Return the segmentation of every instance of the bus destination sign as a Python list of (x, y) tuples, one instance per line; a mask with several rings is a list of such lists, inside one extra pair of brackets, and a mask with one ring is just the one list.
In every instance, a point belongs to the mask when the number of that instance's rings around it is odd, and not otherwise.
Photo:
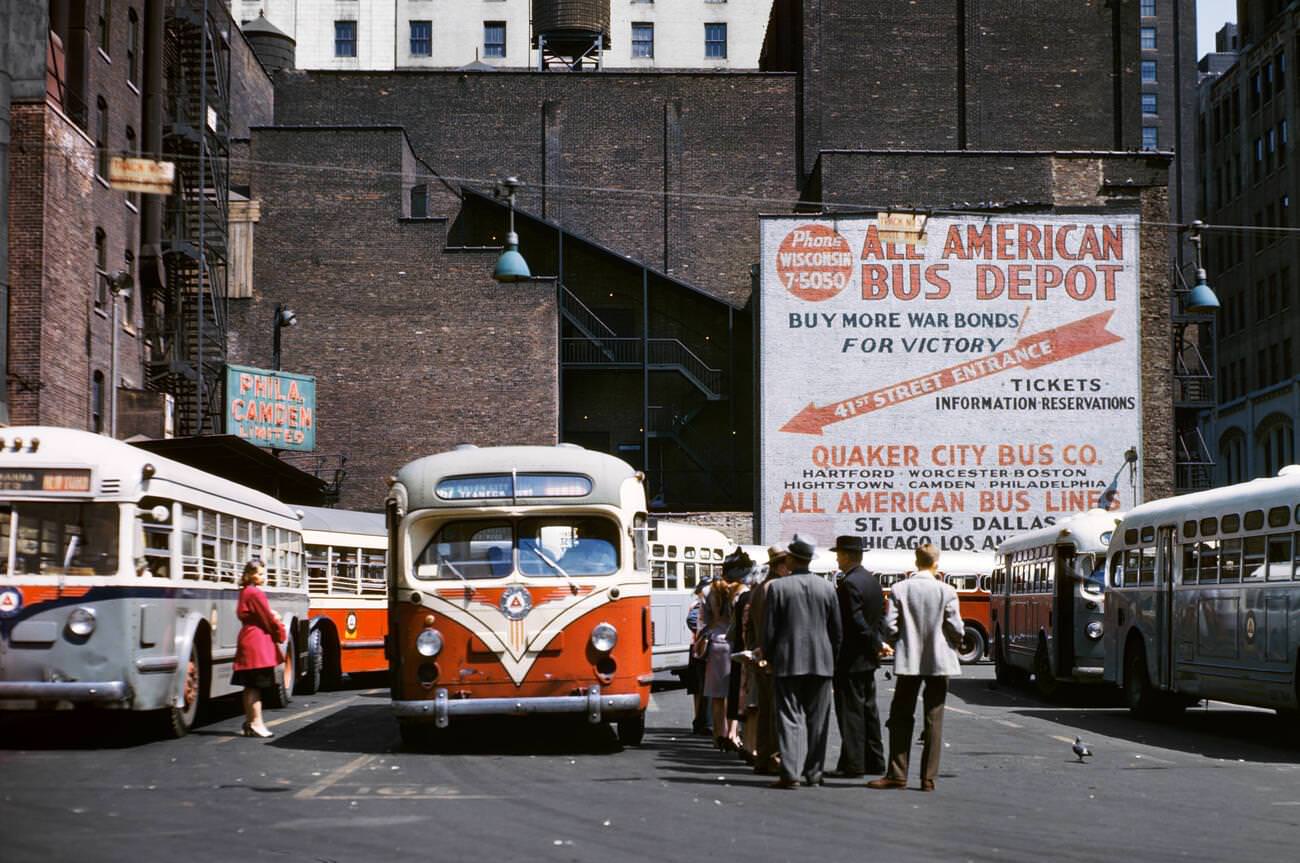
[(89, 493), (91, 488), (91, 473), (89, 469), (9, 468), (0, 468), (0, 491), (11, 492), (30, 491), (52, 493), (79, 494)]

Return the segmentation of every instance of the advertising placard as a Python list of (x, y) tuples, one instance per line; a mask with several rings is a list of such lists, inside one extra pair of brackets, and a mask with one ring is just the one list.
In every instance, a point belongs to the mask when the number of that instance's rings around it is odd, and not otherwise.
[(944, 549), (991, 550), (1003, 539), (1102, 504), (1118, 509), (1134, 506), (1124, 452), (1140, 446), (1139, 225), (1137, 215), (900, 216), (882, 213), (879, 217), (774, 217), (763, 219), (760, 309), (760, 502), (762, 543), (785, 541), (796, 531), (826, 546), (839, 534), (861, 535), (867, 548), (909, 548), (930, 541)]
[(315, 377), (228, 364), (226, 382), (226, 430), (256, 445), (274, 449), (310, 451), (315, 449), (316, 385)]

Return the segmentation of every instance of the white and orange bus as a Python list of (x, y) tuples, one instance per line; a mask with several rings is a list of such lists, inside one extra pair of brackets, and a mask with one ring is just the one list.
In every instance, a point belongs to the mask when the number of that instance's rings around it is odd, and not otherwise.
[(311, 607), (305, 671), (299, 681), (298, 690), (308, 694), (320, 688), (335, 688), (342, 675), (388, 671), (383, 642), (387, 631), (387, 589), (386, 568), (387, 532), (383, 514), (305, 506), (300, 507)]
[[(964, 627), (963, 639), (958, 650), (959, 660), (964, 664), (976, 663), (985, 658), (991, 641), (990, 600), (990, 582), (997, 560), (993, 554), (962, 551), (944, 551), (940, 554), (938, 570), (942, 578), (957, 590)], [(915, 572), (915, 551), (910, 549), (871, 549), (863, 554), (863, 567), (876, 576), (888, 596), (891, 585)]]
[(646, 502), (642, 475), (615, 457), (563, 443), (554, 447), (464, 447), (412, 461), (397, 472), (386, 501), (389, 539), (389, 661), (392, 704), (405, 744), (420, 745), (432, 730), (473, 717), (571, 713), (593, 723), (616, 722), (620, 742), (635, 746), (643, 736), (652, 678), (652, 632)]

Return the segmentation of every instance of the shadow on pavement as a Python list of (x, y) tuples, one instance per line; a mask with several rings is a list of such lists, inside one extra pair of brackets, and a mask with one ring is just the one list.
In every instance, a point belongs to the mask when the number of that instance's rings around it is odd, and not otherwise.
[(1094, 685), (1062, 684), (1060, 691), (1054, 698), (1048, 700), (1039, 695), (1031, 683), (1017, 684), (1001, 684), (988, 679), (956, 677), (950, 679), (949, 686), (950, 697), (955, 697), (970, 705), (1008, 708), (1029, 705), (1100, 708), (1123, 707), (1122, 691), (1117, 687), (1101, 684)]
[[(165, 732), (166, 721), (161, 711), (140, 711), (79, 709), (53, 712), (13, 713), (0, 716), (0, 750), (79, 750), (132, 748), (170, 740), (170, 735)], [(206, 727), (243, 713), (237, 695), (209, 700), (190, 733), (196, 735), (229, 736), (230, 732)]]

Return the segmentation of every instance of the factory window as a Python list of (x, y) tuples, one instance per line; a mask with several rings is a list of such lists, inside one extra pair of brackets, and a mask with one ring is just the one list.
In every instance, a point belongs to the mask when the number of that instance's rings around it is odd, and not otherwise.
[(654, 58), (654, 23), (640, 22), (635, 22), (631, 24), (632, 32), (632, 58)]
[(1158, 148), (1158, 128), (1149, 126), (1142, 128), (1142, 148), (1145, 150), (1154, 150)]
[(705, 57), (715, 59), (725, 59), (727, 55), (727, 23), (707, 23), (704, 25), (705, 31)]
[(484, 21), (484, 57), (506, 58), (506, 21)]
[(129, 278), (129, 282), (126, 289), (122, 293), (124, 309), (123, 314), (123, 325), (129, 329), (134, 330), (135, 322), (135, 296), (138, 288), (135, 282), (136, 278), (136, 267), (135, 256), (132, 251), (128, 250), (124, 254), (124, 269)]
[(1275, 414), (1260, 425), (1257, 435), (1257, 453), (1260, 458), (1262, 471), (1259, 475), (1265, 477), (1274, 477), (1281, 468), (1292, 463), (1294, 458), (1294, 437), (1292, 421), (1286, 416)]
[(1245, 480), (1245, 439), (1241, 431), (1237, 429), (1231, 429), (1222, 436), (1219, 443), (1220, 461), (1223, 465), (1225, 474), (1224, 478), (1228, 484), (1234, 484)]
[(1156, 17), (1156, 0), (1141, 0), (1140, 5), (1140, 14), (1144, 17)]
[(409, 24), (410, 34), (410, 56), (415, 57), (430, 57), (432, 53), (432, 25), (430, 20), (411, 20)]
[(1150, 115), (1154, 115), (1158, 113), (1158, 99), (1156, 93), (1141, 93), (1142, 109), (1142, 113)]
[(97, 20), (97, 42), (99, 49), (108, 55), (110, 47), (111, 0), (99, 0)]
[(409, 217), (415, 219), (423, 219), (429, 217), (428, 208), (428, 188), (427, 184), (417, 184), (411, 187), (409, 195)]
[(1155, 50), (1157, 47), (1157, 31), (1155, 26), (1145, 26), (1140, 28), (1140, 48), (1146, 50)]
[(1141, 63), (1141, 81), (1145, 83), (1153, 83), (1157, 81), (1157, 61), (1153, 60), (1143, 60)]
[(127, 80), (133, 84), (139, 84), (139, 20), (138, 15), (134, 8), (129, 8), (128, 13), (128, 24), (126, 50), (127, 64)]
[[(139, 156), (138, 144), (135, 131), (133, 127), (127, 126), (125, 130), (126, 146), (124, 155), (130, 158), (135, 158)], [(127, 191), (125, 198), (127, 204), (134, 209), (138, 210), (139, 204), (139, 192)]]
[(1250, 110), (1252, 113), (1258, 111), (1262, 102), (1262, 96), (1263, 84), (1261, 74), (1258, 69), (1251, 75)]
[(96, 433), (102, 433), (104, 429), (105, 385), (105, 377), (103, 372), (98, 370), (93, 373), (92, 379), (91, 402), (91, 418), (92, 430)]
[(102, 228), (96, 228), (94, 234), (95, 260), (95, 272), (93, 278), (94, 282), (92, 292), (94, 304), (98, 309), (107, 306), (108, 300), (108, 281), (106, 235)]
[(1286, 83), (1286, 56), (1284, 52), (1279, 52), (1274, 59), (1274, 68), (1275, 72), (1274, 79), (1276, 89), (1279, 93), (1285, 89)]
[(104, 97), (100, 96), (97, 100), (97, 121), (95, 137), (96, 159), (96, 174), (102, 179), (106, 181), (109, 174), (109, 150), (108, 137), (109, 119), (108, 106)]
[(336, 20), (334, 24), (335, 37), (334, 44), (334, 57), (353, 58), (357, 56), (357, 22), (353, 20)]

